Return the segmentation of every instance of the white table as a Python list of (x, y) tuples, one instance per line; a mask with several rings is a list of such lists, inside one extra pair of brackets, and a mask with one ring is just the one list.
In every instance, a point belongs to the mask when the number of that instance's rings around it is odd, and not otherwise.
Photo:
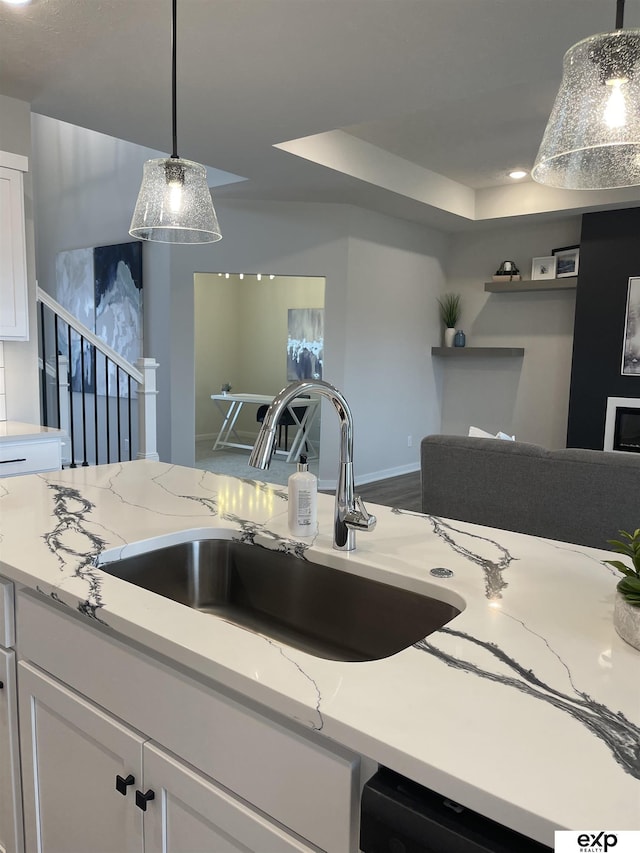
[[(258, 406), (273, 403), (273, 396), (247, 393), (227, 394), (219, 393), (210, 396), (223, 417), (223, 422), (212, 451), (227, 447), (252, 450), (253, 446), (243, 443), (235, 429), (236, 422), (243, 406), (249, 404)], [(293, 421), (292, 425), (297, 431), (290, 450), (275, 450), (278, 454), (286, 456), (286, 462), (296, 462), (302, 449), (306, 445), (305, 452), (308, 458), (316, 458), (318, 454), (317, 448), (311, 440), (309, 434), (319, 410), (319, 398), (298, 397), (292, 400), (287, 407)], [(296, 409), (304, 408), (302, 418), (297, 416)]]

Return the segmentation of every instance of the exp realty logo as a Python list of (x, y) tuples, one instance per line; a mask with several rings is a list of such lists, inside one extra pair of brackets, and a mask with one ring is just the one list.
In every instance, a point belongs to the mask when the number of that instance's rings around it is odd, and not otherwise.
[(555, 831), (555, 843), (554, 850), (559, 853), (640, 853), (640, 831), (613, 831), (602, 830), (598, 831)]
[(580, 853), (603, 853), (616, 847), (618, 843), (617, 833), (606, 833), (602, 831), (598, 833), (581, 833), (576, 840), (579, 847)]

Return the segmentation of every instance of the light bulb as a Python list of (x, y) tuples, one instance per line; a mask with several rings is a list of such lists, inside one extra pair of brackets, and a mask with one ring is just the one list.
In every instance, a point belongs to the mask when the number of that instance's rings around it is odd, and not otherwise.
[(170, 210), (174, 213), (180, 212), (182, 205), (182, 185), (178, 183), (169, 183), (169, 204)]
[(242, 273), (239, 274), (239, 279), (242, 280), (244, 279), (244, 274)]
[(262, 277), (262, 274), (257, 274), (257, 281), (261, 281)]
[(627, 82), (627, 78), (617, 78), (606, 81), (606, 85), (611, 88), (611, 92), (608, 98), (603, 117), (606, 124), (610, 129), (625, 127), (627, 119), (626, 112), (626, 103), (624, 93), (622, 89), (622, 84)]

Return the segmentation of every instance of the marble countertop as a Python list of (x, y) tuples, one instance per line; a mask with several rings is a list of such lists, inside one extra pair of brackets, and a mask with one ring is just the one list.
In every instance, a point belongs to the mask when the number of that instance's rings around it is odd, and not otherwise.
[(26, 440), (37, 439), (48, 437), (64, 437), (66, 434), (63, 430), (34, 424), (11, 421), (0, 421), (0, 441)]
[[(0, 574), (54, 598), (252, 699), (494, 819), (553, 847), (553, 829), (640, 829), (640, 653), (619, 639), (611, 623), (617, 573), (603, 562), (607, 552), (384, 507), (375, 507), (379, 525), (372, 533), (358, 535), (358, 550), (347, 555), (331, 549), (333, 498), (319, 494), (319, 535), (303, 544), (288, 537), (286, 489), (161, 463), (140, 461), (0, 480)], [(134, 553), (142, 539), (166, 543), (192, 536), (192, 530), (229, 536), (264, 547), (288, 550), (300, 557), (465, 605), (463, 612), (445, 627), (388, 659), (349, 663), (321, 659), (134, 587), (95, 568), (96, 559)], [(452, 569), (453, 578), (434, 578), (428, 573), (434, 566)]]

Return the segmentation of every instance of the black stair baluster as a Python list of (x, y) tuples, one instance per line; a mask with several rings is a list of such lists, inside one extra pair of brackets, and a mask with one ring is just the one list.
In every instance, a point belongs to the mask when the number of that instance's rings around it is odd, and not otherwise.
[(129, 461), (133, 460), (132, 459), (132, 432), (131, 397), (131, 378), (128, 374), (127, 378), (128, 382), (128, 426), (129, 448)]
[(58, 315), (54, 312), (54, 342), (55, 340), (54, 350), (56, 354), (55, 359), (55, 393), (57, 417), (57, 428), (60, 430), (61, 426), (60, 392), (59, 394), (60, 384), (59, 361), (60, 352), (58, 345), (59, 336), (58, 327)]
[(120, 369), (119, 365), (116, 365), (116, 391), (117, 413), (117, 434), (118, 462), (122, 462), (121, 441), (121, 428), (120, 383)]
[(40, 321), (41, 343), (41, 351), (42, 365), (41, 378), (42, 400), (42, 413), (43, 425), (48, 426), (47, 383), (46, 358), (46, 344), (45, 325), (44, 304), (40, 301)]
[(84, 336), (80, 334), (81, 371), (82, 375), (81, 386), (82, 418), (83, 446), (83, 460), (82, 467), (88, 467), (87, 454), (87, 440), (86, 417), (85, 394), (85, 369)]
[(73, 373), (72, 350), (71, 327), (67, 322), (68, 359), (68, 369), (69, 381), (68, 388), (70, 407), (71, 458), (71, 462), (70, 467), (73, 468), (77, 467), (75, 460), (75, 416), (73, 396)]
[(109, 417), (110, 413), (109, 400), (109, 358), (104, 354), (105, 366), (105, 401), (106, 423), (106, 434), (107, 456), (107, 463), (110, 463), (111, 459), (110, 438), (110, 426)]
[(99, 436), (98, 431), (98, 400), (97, 377), (97, 350), (94, 344), (91, 344), (93, 359), (92, 372), (94, 395), (94, 425), (95, 447), (95, 465), (99, 464), (98, 447)]

